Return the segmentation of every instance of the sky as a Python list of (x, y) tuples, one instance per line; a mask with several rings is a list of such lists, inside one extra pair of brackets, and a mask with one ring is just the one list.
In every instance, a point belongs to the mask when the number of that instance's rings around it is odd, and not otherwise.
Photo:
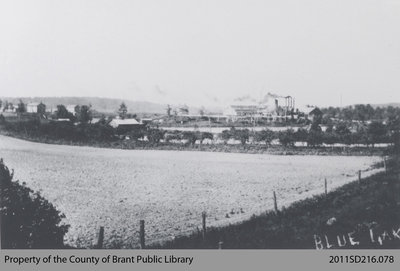
[(197, 0), (62, 0), (1, 0), (0, 5), (0, 96), (97, 96), (163, 103), (185, 103), (189, 105), (228, 105), (234, 98), (249, 95), (258, 99), (268, 92), (295, 97), (297, 104), (309, 104), (321, 106), (336, 106), (360, 103), (377, 103), (400, 102), (400, 0)]

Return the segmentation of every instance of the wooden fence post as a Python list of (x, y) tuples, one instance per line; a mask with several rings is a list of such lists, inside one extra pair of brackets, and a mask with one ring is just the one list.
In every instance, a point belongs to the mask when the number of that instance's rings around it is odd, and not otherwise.
[(325, 196), (327, 196), (327, 181), (326, 177), (324, 181), (325, 189)]
[(101, 249), (103, 247), (104, 233), (104, 228), (105, 227), (101, 226), (99, 232), (98, 240), (96, 248), (99, 249)]
[(275, 213), (279, 213), (278, 212), (277, 200), (275, 191), (273, 191), (274, 203), (274, 204)]
[(386, 158), (385, 157), (383, 159), (385, 172), (387, 175), (387, 167)]
[(202, 212), (202, 235), (204, 241), (206, 237), (206, 212)]
[(144, 220), (140, 220), (140, 247), (141, 249), (145, 249), (145, 224)]
[(359, 170), (358, 175), (358, 179), (360, 185), (361, 183), (361, 170)]

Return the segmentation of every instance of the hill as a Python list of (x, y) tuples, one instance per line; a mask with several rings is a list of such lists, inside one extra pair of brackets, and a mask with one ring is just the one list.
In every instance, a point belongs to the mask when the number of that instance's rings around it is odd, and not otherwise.
[(55, 108), (58, 104), (69, 105), (87, 105), (91, 104), (93, 108), (97, 111), (107, 113), (112, 113), (117, 111), (121, 103), (124, 102), (128, 108), (128, 112), (133, 113), (166, 113), (166, 105), (162, 104), (155, 103), (142, 101), (135, 101), (119, 99), (108, 98), (92, 97), (1, 97), (0, 100), (11, 102), (15, 104), (19, 103), (20, 98), (24, 103), (37, 102), (43, 102), (48, 108), (52, 107)]
[(393, 107), (400, 107), (400, 103), (386, 103), (382, 104), (372, 104), (370, 105), (374, 108), (380, 107), (380, 108), (392, 106)]

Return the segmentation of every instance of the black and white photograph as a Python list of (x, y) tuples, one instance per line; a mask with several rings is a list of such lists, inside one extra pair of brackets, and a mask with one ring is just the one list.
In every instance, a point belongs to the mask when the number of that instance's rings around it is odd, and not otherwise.
[[(400, 249), (400, 0), (281, 0), (145, 0), (6, 0), (0, 2), (0, 117), (1, 249), (27, 249), (202, 250), (256, 249), (275, 250)], [(191, 264), (192, 258), (170, 255), (164, 262)], [(121, 257), (117, 263), (124, 263), (130, 259)]]

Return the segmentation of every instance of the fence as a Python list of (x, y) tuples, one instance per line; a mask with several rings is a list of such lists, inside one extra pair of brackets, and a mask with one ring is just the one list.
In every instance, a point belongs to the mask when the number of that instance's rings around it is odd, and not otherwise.
[[(146, 249), (145, 236), (145, 221), (140, 219), (139, 226), (139, 235), (140, 249)], [(207, 236), (207, 213), (203, 211), (201, 215), (202, 221), (202, 230), (197, 229), (198, 234), (201, 235), (203, 240), (206, 240)], [(98, 239), (97, 244), (93, 247), (99, 249), (103, 248), (104, 234), (104, 228), (102, 225), (99, 230)], [(273, 197), (274, 211), (276, 215), (280, 215), (279, 214), (278, 202), (275, 190), (272, 192)], [(328, 195), (328, 183), (327, 178), (324, 178), (324, 196), (327, 197)], [(358, 170), (358, 184), (361, 185), (362, 183), (362, 170)], [(387, 173), (387, 165), (386, 158), (384, 158), (383, 161), (384, 168), (384, 172)], [(218, 249), (223, 249), (223, 242), (219, 241), (217, 245)], [(186, 233), (193, 234), (195, 231), (191, 230)]]

